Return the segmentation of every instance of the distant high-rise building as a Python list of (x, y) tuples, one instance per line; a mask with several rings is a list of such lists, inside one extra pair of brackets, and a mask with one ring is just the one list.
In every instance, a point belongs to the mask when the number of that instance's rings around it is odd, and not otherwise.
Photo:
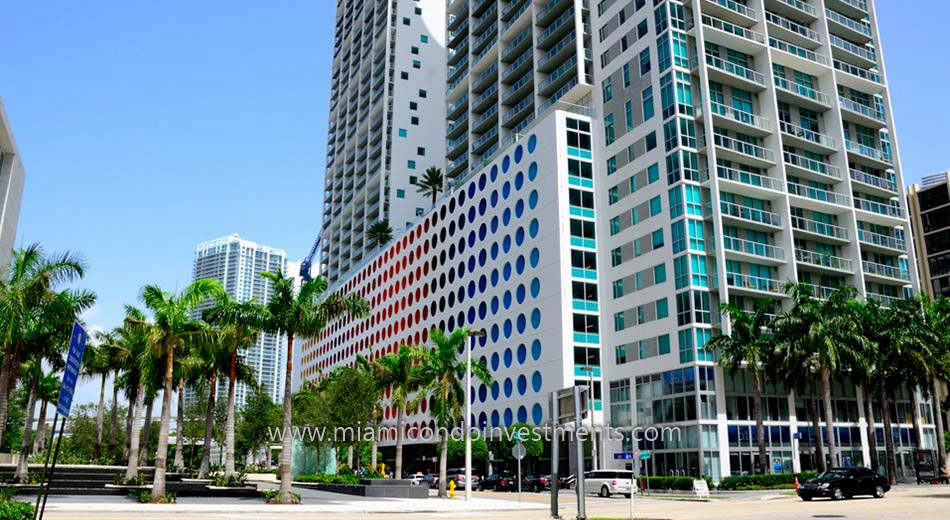
[(950, 171), (924, 177), (920, 184), (913, 184), (908, 191), (908, 202), (911, 214), (911, 221), (914, 231), (915, 252), (920, 273), (921, 285), (924, 291), (933, 298), (944, 296), (950, 297)]
[(3, 104), (0, 99), (0, 266), (5, 266), (9, 264), (16, 237), (21, 202), (25, 179), (25, 172)]
[[(253, 300), (265, 304), (272, 294), (271, 282), (262, 277), (260, 273), (279, 270), (289, 276), (296, 276), (295, 272), (288, 273), (288, 263), (285, 251), (242, 239), (236, 233), (228, 236), (202, 243), (197, 246), (193, 271), (193, 280), (208, 278), (220, 281), (225, 291), (234, 299), (241, 302)], [(274, 402), (281, 402), (284, 389), (284, 364), (286, 360), (286, 337), (282, 334), (260, 333), (255, 344), (239, 353), (245, 364), (252, 368), (257, 381)], [(239, 407), (243, 405), (250, 390), (248, 385), (241, 383), (236, 386), (236, 401)], [(218, 396), (226, 396), (228, 381), (219, 379)], [(186, 394), (186, 403), (195, 397), (189, 390)]]

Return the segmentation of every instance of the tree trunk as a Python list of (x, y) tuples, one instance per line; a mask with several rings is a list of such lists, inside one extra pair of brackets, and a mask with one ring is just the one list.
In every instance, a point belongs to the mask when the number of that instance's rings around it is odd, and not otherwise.
[(397, 407), (396, 426), (396, 438), (394, 470), (394, 474), (395, 478), (401, 478), (402, 474), (403, 460), (403, 450), (404, 434), (403, 419), (405, 407), (405, 402), (399, 402)]
[(812, 419), (813, 437), (815, 445), (815, 456), (818, 469), (823, 472), (827, 470), (826, 461), (824, 457), (823, 443), (820, 425), (820, 418), (818, 413), (817, 400), (813, 392), (808, 401), (809, 413)]
[[(184, 394), (184, 378), (180, 377), (178, 381), (177, 398), (176, 436), (178, 438), (184, 439), (184, 404), (183, 400)], [(183, 450), (176, 448), (173, 465), (174, 469), (178, 471), (185, 467)]]
[(209, 393), (207, 406), (203, 448), (201, 462), (199, 468), (198, 479), (206, 478), (209, 473), (210, 467), (210, 454), (214, 423), (215, 402), (217, 382), (216, 371), (212, 369), (209, 382)]
[(828, 450), (828, 457), (832, 467), (837, 466), (836, 449), (834, 435), (834, 428), (833, 426), (834, 418), (831, 394), (831, 372), (829, 367), (821, 367), (820, 372), (822, 386), (826, 428), (826, 439)]
[(446, 495), (446, 490), (447, 484), (446, 480), (447, 470), (447, 456), (448, 430), (446, 429), (442, 431), (439, 477), (439, 487), (438, 496), (444, 498)]
[(351, 445), (347, 447), (347, 466), (352, 470), (354, 469), (353, 462), (353, 454), (354, 450), (352, 445)]
[(126, 481), (134, 479), (138, 476), (138, 470), (140, 454), (139, 453), (139, 440), (141, 429), (139, 425), (142, 418), (142, 410), (145, 391), (141, 382), (137, 389), (135, 402), (133, 406), (134, 413), (132, 429), (130, 433), (130, 449), (125, 476)]
[(918, 397), (918, 393), (916, 388), (911, 388), (910, 390), (911, 396), (913, 427), (915, 442), (915, 448), (922, 449), (924, 444), (923, 440), (922, 421), (920, 410), (920, 401)]
[(890, 407), (890, 397), (887, 392), (886, 386), (882, 377), (879, 381), (879, 397), (881, 401), (886, 451), (886, 457), (887, 475), (892, 485), (897, 483), (897, 474), (895, 456), (895, 449), (892, 429), (892, 425)]
[(760, 373), (757, 367), (752, 372), (754, 398), (753, 409), (756, 423), (758, 454), (760, 470), (762, 474), (770, 473), (770, 469), (769, 460), (767, 452), (763, 412)]
[(99, 459), (102, 454), (102, 446), (104, 426), (105, 402), (105, 390), (107, 374), (103, 373), (101, 378), (99, 402), (97, 407), (96, 426), (96, 444), (94, 450), (94, 458)]
[[(171, 400), (173, 389), (174, 345), (167, 346), (165, 373), (163, 391), (162, 410), (155, 464), (155, 468), (152, 492), (152, 502), (158, 502), (162, 500), (165, 492), (165, 482), (170, 417), (171, 413)], [(182, 439), (176, 438), (176, 451), (180, 451)]]
[(33, 452), (39, 452), (45, 449), (46, 421), (48, 406), (48, 401), (43, 400), (40, 406), (40, 411), (37, 426), (37, 432), (35, 438)]
[(292, 480), (291, 469), (293, 440), (292, 429), (292, 391), (291, 387), (293, 372), (293, 347), (294, 333), (287, 331), (287, 356), (285, 376), (285, 384), (283, 400), (283, 408), (282, 427), (283, 431), (282, 448), (279, 461), (280, 487), (279, 494), (279, 502), (283, 504), (292, 504), (293, 500), (291, 484)]
[(24, 422), (20, 453), (15, 478), (21, 484), (27, 483), (29, 469), (28, 465), (29, 461), (30, 450), (32, 446), (32, 430), (38, 387), (38, 376), (34, 375), (31, 379), (29, 395), (24, 416)]
[(225, 429), (225, 476), (229, 477), (235, 474), (235, 406), (236, 376), (237, 350), (235, 350), (231, 355), (229, 370), (229, 377), (227, 411)]
[(373, 472), (377, 472), (378, 456), (378, 445), (379, 427), (377, 417), (378, 406), (374, 406), (371, 418), (373, 429), (373, 436), (371, 440), (371, 468)]
[(118, 415), (117, 403), (119, 390), (116, 384), (114, 378), (113, 381), (113, 394), (108, 441), (108, 448), (110, 453), (114, 458), (116, 453), (117, 443)]
[[(125, 431), (124, 448), (123, 455), (125, 461), (129, 456), (130, 450), (131, 432), (133, 425), (134, 414), (133, 403), (137, 398), (137, 393), (129, 397), (125, 422)], [(134, 392), (138, 392), (136, 388)]]
[(876, 473), (878, 473), (880, 464), (877, 452), (876, 430), (874, 412), (872, 398), (872, 391), (868, 385), (865, 389), (864, 398), (867, 427), (867, 432), (870, 457), (870, 468)]
[(945, 414), (943, 412), (940, 399), (941, 394), (939, 381), (935, 379), (933, 382), (933, 395), (932, 399), (936, 432), (938, 451), (938, 467), (945, 465), (947, 460), (947, 455), (944, 425), (943, 419)]
[[(152, 419), (153, 413), (154, 397), (150, 397), (145, 405), (145, 417), (140, 436), (141, 440), (139, 451), (139, 465), (147, 465), (150, 452), (150, 439), (152, 427)], [(144, 388), (142, 390), (144, 393)]]
[(8, 390), (11, 380), (15, 380), (15, 374), (13, 374), (13, 353), (7, 344), (0, 362), (0, 447), (2, 445), (7, 419), (9, 403), (9, 396), (10, 394)]

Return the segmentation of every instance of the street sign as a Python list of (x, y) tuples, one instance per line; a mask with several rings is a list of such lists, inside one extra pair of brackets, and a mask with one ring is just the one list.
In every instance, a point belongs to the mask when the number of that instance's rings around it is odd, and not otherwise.
[(640, 453), (640, 460), (647, 460), (651, 458), (651, 453), (649, 450), (645, 450), (641, 452)]
[(64, 417), (68, 417), (70, 412), (71, 403), (78, 379), (87, 337), (87, 333), (77, 321), (73, 326), (72, 334), (67, 357), (57, 404), (57, 412)]
[(615, 453), (614, 455), (614, 459), (617, 460), (629, 460), (633, 459), (633, 453), (629, 452), (623, 452), (621, 453)]
[(512, 448), (512, 456), (519, 461), (523, 459), (526, 455), (526, 450), (523, 444), (515, 444)]
[(710, 496), (710, 492), (708, 486), (707, 480), (693, 480), (693, 491), (695, 496), (705, 498)]

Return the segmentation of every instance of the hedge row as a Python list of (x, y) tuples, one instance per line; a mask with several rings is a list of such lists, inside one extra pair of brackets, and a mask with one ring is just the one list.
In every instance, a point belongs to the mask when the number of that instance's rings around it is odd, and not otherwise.
[(804, 472), (799, 474), (789, 473), (734, 476), (726, 477), (721, 480), (719, 484), (719, 490), (774, 489), (789, 488), (794, 486), (795, 478), (797, 475), (800, 483), (816, 477), (818, 473), (812, 472)]
[(360, 483), (361, 477), (351, 474), (329, 474), (321, 473), (319, 474), (301, 474), (294, 478), (294, 481), (308, 483), (335, 484), (340, 484), (355, 485)]

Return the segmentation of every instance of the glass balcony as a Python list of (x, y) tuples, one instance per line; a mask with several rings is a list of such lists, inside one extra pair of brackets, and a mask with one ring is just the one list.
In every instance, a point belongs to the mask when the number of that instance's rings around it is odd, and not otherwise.
[(892, 164), (890, 154), (887, 153), (870, 146), (860, 144), (850, 140), (845, 141), (847, 151), (854, 154), (876, 161), (883, 163), (889, 166)]
[(723, 239), (724, 249), (735, 252), (780, 261), (785, 261), (785, 253), (784, 248), (768, 244), (756, 242), (724, 235)]
[(906, 252), (906, 242), (902, 239), (892, 236), (876, 233), (863, 229), (859, 229), (858, 232), (859, 241), (866, 244), (901, 252)]
[(828, 36), (832, 47), (845, 51), (844, 58), (850, 57), (857, 58), (858, 63), (870, 66), (876, 65), (876, 54), (873, 50), (866, 47), (856, 45), (836, 35), (832, 34)]
[(892, 180), (853, 169), (850, 169), (850, 176), (852, 180), (863, 184), (881, 189), (888, 192), (897, 193), (897, 184)]
[(741, 80), (744, 82), (751, 82), (765, 89), (766, 84), (764, 75), (758, 72), (740, 65), (730, 62), (709, 54), (705, 54), (705, 60), (707, 65), (724, 73), (730, 76)]
[(791, 218), (793, 228), (815, 234), (844, 241), (848, 241), (849, 234), (846, 228), (793, 215)]
[(776, 213), (762, 210), (743, 205), (725, 201), (720, 201), (720, 210), (723, 215), (752, 223), (766, 225), (766, 226), (779, 228), (782, 226), (780, 216)]
[(767, 22), (785, 30), (792, 35), (804, 38), (809, 41), (809, 44), (816, 45), (820, 45), (822, 40), (819, 34), (815, 31), (805, 26), (766, 10), (765, 17)]
[(858, 198), (854, 199), (855, 208), (858, 209), (892, 217), (899, 218), (904, 218), (904, 211), (900, 206), (888, 204), (884, 204), (879, 202)]
[(826, 267), (832, 269), (853, 272), (853, 262), (849, 259), (839, 257), (827, 254), (801, 249), (796, 249), (795, 255), (798, 262), (820, 267)]
[(751, 21), (757, 20), (757, 14), (755, 10), (733, 0), (708, 0), (712, 5), (720, 7), (749, 19)]
[(776, 88), (805, 100), (821, 105), (826, 108), (831, 107), (831, 98), (826, 94), (804, 85), (788, 81), (787, 79), (777, 76), (773, 76)]
[(774, 155), (772, 151), (763, 147), (745, 142), (731, 137), (718, 134), (714, 134), (714, 142), (716, 146), (747, 156), (762, 160), (770, 163), (774, 163)]
[(855, 20), (830, 9), (825, 9), (827, 19), (853, 32), (866, 37), (870, 39), (872, 35), (869, 25)]
[(758, 277), (735, 273), (731, 273), (727, 272), (726, 275), (728, 287), (777, 294), (781, 294), (781, 284), (779, 281), (769, 278)]
[(839, 96), (839, 101), (843, 109), (858, 115), (875, 121), (886, 125), (886, 118), (883, 112), (874, 108), (841, 96)]
[(819, 145), (827, 149), (836, 150), (836, 142), (832, 137), (784, 121), (780, 121), (780, 128), (783, 133), (797, 138), (806, 141)]
[(775, 3), (781, 6), (783, 5), (795, 11), (796, 13), (806, 15), (811, 18), (816, 19), (818, 18), (818, 12), (815, 7), (801, 0), (774, 0)]
[(744, 27), (703, 14), (701, 18), (702, 24), (706, 26), (729, 34), (734, 35), (754, 43), (766, 44), (766, 36), (759, 32), (748, 29)]
[(850, 207), (850, 197), (831, 191), (815, 188), (792, 182), (787, 183), (789, 194), (804, 197), (809, 199), (833, 204), (845, 207)]
[[(750, 112), (742, 111), (712, 100), (711, 105), (711, 110), (713, 114), (747, 125), (766, 133), (770, 133), (772, 130), (770, 120), (762, 117)], [(698, 113), (697, 117), (701, 117), (701, 108), (696, 109)]]
[(840, 168), (827, 163), (789, 152), (783, 152), (784, 161), (787, 167), (793, 167), (806, 172), (819, 174), (837, 179), (841, 179)]
[(910, 278), (909, 272), (901, 269), (895, 266), (891, 266), (867, 261), (862, 261), (862, 266), (864, 273), (878, 276), (893, 279), (909, 282)]
[(835, 69), (860, 79), (878, 84), (882, 84), (882, 81), (879, 73), (875, 71), (860, 67), (835, 59), (833, 63)]
[(775, 191), (782, 192), (782, 181), (764, 175), (756, 174), (736, 169), (723, 166), (717, 166), (717, 174), (719, 178), (755, 187), (759, 187)]
[(776, 38), (769, 38), (769, 43), (770, 47), (821, 65), (831, 66), (831, 59), (824, 55), (816, 53), (811, 50), (803, 48)]
[(874, 300), (880, 302), (883, 307), (889, 307), (893, 306), (896, 302), (903, 299), (898, 297), (891, 296), (868, 292), (866, 295), (868, 299)]

